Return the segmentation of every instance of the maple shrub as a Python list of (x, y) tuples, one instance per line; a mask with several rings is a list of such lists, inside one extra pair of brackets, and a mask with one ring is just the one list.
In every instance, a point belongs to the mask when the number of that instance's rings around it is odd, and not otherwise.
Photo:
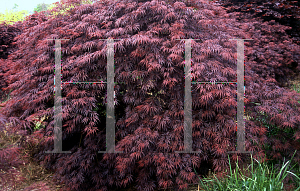
[[(12, 25), (23, 30), (21, 34), (15, 37), (15, 50), (6, 58), (0, 59), (3, 91), (10, 92), (11, 99), (7, 100), (1, 110), (1, 121), (7, 120), (11, 130), (28, 135), (42, 135), (38, 150), (33, 157), (47, 168), (55, 171), (55, 179), (60, 183), (65, 183), (69, 190), (101, 191), (129, 187), (134, 184), (137, 190), (144, 191), (170, 187), (181, 190), (187, 189), (189, 184), (198, 183), (198, 178), (192, 167), (200, 173), (209, 167), (215, 172), (221, 172), (228, 168), (228, 151), (236, 151), (236, 131), (237, 95), (236, 84), (192, 84), (192, 118), (193, 142), (192, 149), (201, 153), (174, 153), (184, 149), (184, 90), (185, 42), (176, 39), (201, 39), (192, 41), (192, 80), (199, 82), (235, 82), (237, 73), (237, 41), (228, 39), (254, 39), (245, 43), (245, 113), (250, 117), (245, 120), (245, 139), (246, 151), (254, 151), (253, 157), (260, 157), (266, 159), (280, 159), (291, 156), (299, 145), (300, 133), (300, 94), (284, 87), (284, 82), (299, 73), (300, 47), (292, 42), (285, 32), (288, 28), (272, 21), (264, 22), (252, 19), (239, 21), (234, 13), (227, 14), (224, 8), (211, 1), (200, 0), (194, 1), (147, 1), (127, 0), (113, 1), (105, 0), (79, 6), (80, 0), (64, 0), (54, 8), (59, 12), (59, 8), (72, 7), (64, 14), (58, 14), (53, 17), (47, 17), (44, 12), (36, 13)], [(116, 100), (115, 111), (116, 150), (124, 153), (97, 153), (106, 149), (106, 84), (62, 84), (62, 129), (63, 151), (71, 151), (71, 153), (55, 154), (44, 153), (54, 149), (54, 83), (55, 41), (46, 39), (70, 39), (61, 41), (62, 82), (95, 82), (107, 79), (107, 43), (104, 39), (122, 39), (114, 41), (115, 91)], [(258, 119), (263, 117), (280, 132), (268, 137), (268, 128)], [(250, 155), (233, 153), (229, 159), (241, 162)], [(295, 162), (300, 162), (300, 154), (298, 150), (294, 157)], [(293, 129), (292, 133), (285, 133), (284, 129)], [(266, 150), (264, 145), (270, 145), (271, 149)], [(42, 125), (35, 131), (36, 124)]]

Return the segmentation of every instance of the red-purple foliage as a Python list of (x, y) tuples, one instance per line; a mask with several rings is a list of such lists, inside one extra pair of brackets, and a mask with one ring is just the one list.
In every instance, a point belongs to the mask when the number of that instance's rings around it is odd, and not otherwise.
[[(254, 40), (245, 42), (245, 112), (255, 118), (259, 118), (259, 110), (270, 116), (268, 120), (283, 130), (289, 128), (294, 130), (293, 137), (283, 133), (278, 137), (267, 138), (266, 134), (268, 129), (259, 122), (246, 120), (246, 151), (255, 151), (254, 157), (264, 157), (263, 144), (274, 144), (273, 150), (267, 151), (273, 157), (291, 156), (295, 149), (290, 142), (300, 140), (300, 113), (299, 94), (282, 87), (282, 81), (300, 71), (299, 54), (300, 47), (292, 42), (284, 32), (287, 28), (272, 21), (263, 23), (259, 21), (249, 20), (237, 21), (235, 14), (227, 14), (223, 8), (207, 1), (172, 2), (168, 4), (163, 1), (137, 1), (131, 0), (115, 2), (109, 0), (88, 5), (83, 5), (70, 10), (70, 16), (58, 16), (53, 19), (46, 19), (42, 13), (36, 15), (36, 23), (32, 24), (30, 16), (20, 26), (24, 32), (16, 38), (17, 49), (5, 60), (0, 60), (8, 71), (3, 75), (9, 86), (3, 90), (12, 90), (11, 98), (0, 111), (14, 124), (11, 128), (32, 132), (36, 118), (49, 117), (44, 121), (46, 128), (40, 131), (46, 136), (36, 156), (47, 168), (56, 170), (56, 179), (66, 184), (70, 190), (110, 190), (116, 187), (125, 187), (135, 182), (137, 190), (149, 190), (173, 186), (181, 190), (186, 189), (189, 183), (196, 183), (198, 179), (192, 168), (199, 169), (210, 163), (215, 172), (221, 171), (228, 167), (227, 152), (236, 150), (236, 85), (216, 84), (200, 84), (192, 86), (193, 114), (193, 150), (203, 152), (199, 154), (174, 154), (183, 149), (184, 93), (184, 42), (175, 39), (202, 39), (192, 42), (192, 81), (236, 81), (236, 41), (228, 40), (235, 38)], [(62, 84), (63, 122), (63, 150), (70, 150), (72, 154), (45, 154), (44, 151), (53, 151), (54, 106), (54, 41), (46, 39), (71, 39), (62, 43), (62, 81), (98, 81), (106, 78), (106, 42), (102, 40), (110, 37), (123, 40), (115, 41), (115, 91), (117, 100), (116, 111), (116, 150), (126, 152), (122, 154), (96, 154), (105, 150), (105, 102), (106, 86), (97, 84)], [(63, 2), (67, 5), (79, 1), (70, 0)], [(294, 159), (300, 162), (300, 156), (298, 151)], [(233, 153), (230, 158), (234, 160), (239, 156)], [(242, 155), (238, 160), (243, 160), (246, 155)], [(95, 105), (101, 106), (95, 112)], [(283, 137), (288, 141), (282, 144)]]
[(300, 44), (300, 2), (291, 0), (279, 0), (281, 1), (275, 0), (221, 0), (217, 1), (223, 6), (226, 7), (227, 12), (239, 12), (239, 19), (243, 18), (247, 18), (251, 17), (257, 19), (262, 19), (265, 21), (275, 20), (277, 22), (283, 25), (293, 27), (290, 29), (286, 30), (287, 34), (290, 35), (295, 43)]

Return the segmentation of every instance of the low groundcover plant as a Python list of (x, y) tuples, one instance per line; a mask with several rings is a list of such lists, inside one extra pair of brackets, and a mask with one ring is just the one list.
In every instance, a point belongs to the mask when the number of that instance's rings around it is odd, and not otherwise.
[[(212, 177), (203, 178), (202, 181), (199, 177), (200, 182), (198, 183), (206, 190), (217, 191), (232, 191), (234, 190), (241, 191), (245, 190), (250, 191), (281, 191), (285, 188), (283, 183), (285, 178), (290, 174), (294, 177), (293, 181), (297, 183), (299, 188), (295, 188), (294, 191), (300, 190), (300, 180), (299, 176), (300, 170), (299, 168), (298, 175), (288, 170), (292, 160), (296, 152), (296, 150), (291, 160), (283, 164), (280, 170), (273, 169), (273, 164), (270, 169), (266, 163), (261, 163), (256, 159), (251, 156), (251, 163), (245, 171), (245, 169), (241, 170), (238, 165), (238, 162), (236, 162), (236, 169), (233, 171), (231, 165), (229, 165), (230, 172), (229, 175), (226, 175), (226, 178), (220, 179), (214, 173)], [(295, 164), (292, 169), (297, 165)], [(257, 161), (257, 164), (253, 163)], [(229, 162), (230, 164), (230, 157)]]

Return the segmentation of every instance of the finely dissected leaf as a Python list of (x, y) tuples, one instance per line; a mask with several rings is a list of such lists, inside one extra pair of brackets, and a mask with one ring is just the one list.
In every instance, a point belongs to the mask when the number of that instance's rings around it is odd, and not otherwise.
[[(46, 116), (44, 129), (39, 130), (46, 136), (35, 158), (44, 162), (46, 167), (56, 171), (57, 179), (65, 183), (70, 190), (110, 190), (135, 184), (138, 190), (151, 190), (173, 186), (184, 191), (189, 184), (199, 181), (191, 168), (196, 165), (199, 170), (208, 166), (214, 171), (221, 171), (228, 167), (226, 151), (236, 151), (236, 85), (228, 83), (220, 84), (192, 84), (193, 151), (201, 151), (201, 154), (178, 154), (174, 152), (184, 150), (185, 47), (184, 42), (177, 39), (200, 39), (192, 41), (192, 80), (199, 82), (236, 82), (236, 72), (237, 46), (235, 41), (229, 39), (254, 39), (245, 43), (245, 109), (251, 117), (261, 120), (246, 120), (246, 150), (255, 150), (258, 157), (266, 150), (256, 145), (271, 144), (275, 148), (266, 152), (276, 157), (283, 157), (274, 153), (281, 151), (283, 156), (289, 154), (294, 148), (292, 144), (279, 141), (283, 137), (292, 143), (292, 137), (299, 139), (300, 110), (299, 93), (281, 88), (281, 79), (300, 71), (294, 64), (300, 61), (300, 47), (292, 42), (284, 31), (286, 27), (269, 22), (263, 22), (251, 20), (239, 20), (232, 14), (227, 14), (225, 10), (212, 2), (202, 0), (175, 2), (131, 0), (125, 1), (101, 1), (86, 5), (80, 5), (80, 0), (65, 0), (54, 9), (58, 12), (76, 4), (64, 14), (54, 14), (55, 18), (47, 17), (42, 13), (37, 13), (14, 25), (23, 32), (15, 37), (16, 46), (7, 58), (0, 59), (0, 69), (1, 89), (7, 93), (12, 90), (11, 97), (1, 109), (1, 121), (11, 122), (13, 128), (33, 133), (36, 116)], [(107, 91), (106, 84), (62, 84), (63, 150), (70, 150), (71, 154), (47, 154), (43, 151), (53, 150), (55, 117), (53, 112), (54, 98), (54, 80), (55, 46), (53, 38), (62, 39), (61, 44), (62, 82), (84, 82), (107, 81), (107, 44), (103, 39), (113, 38), (114, 40), (115, 92), (117, 103), (115, 107), (115, 134), (116, 151), (124, 151), (120, 154), (97, 154), (106, 149), (106, 113)], [(281, 133), (270, 137), (265, 134), (276, 129), (270, 126), (270, 130), (263, 124), (265, 119), (270, 117), (272, 125), (276, 125)], [(232, 159), (236, 158), (238, 154), (233, 154)], [(6, 30), (10, 27), (0, 25)], [(300, 159), (299, 153), (294, 159)]]

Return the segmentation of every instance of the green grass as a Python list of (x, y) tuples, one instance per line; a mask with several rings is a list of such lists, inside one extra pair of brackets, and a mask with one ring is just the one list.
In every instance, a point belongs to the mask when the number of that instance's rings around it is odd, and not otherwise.
[[(296, 170), (292, 169), (297, 165), (295, 164), (289, 171), (289, 167), (294, 156), (296, 152), (296, 150), (291, 160), (287, 162), (282, 165), (281, 169), (274, 169), (273, 165), (270, 167), (264, 163), (260, 163), (257, 159), (253, 159), (251, 154), (251, 163), (245, 171), (245, 169), (241, 170), (238, 166), (238, 162), (236, 162), (236, 169), (232, 170), (231, 165), (229, 165), (230, 169), (229, 173), (226, 177), (221, 180), (219, 179), (213, 174), (213, 178), (208, 177), (208, 178), (199, 179), (199, 183), (201, 190), (214, 191), (244, 191), (280, 191), (285, 190), (286, 186), (283, 181), (290, 173), (294, 178), (293, 182), (295, 187), (294, 191), (300, 191), (300, 170), (299, 163)], [(229, 164), (231, 164), (230, 159), (229, 160)]]

